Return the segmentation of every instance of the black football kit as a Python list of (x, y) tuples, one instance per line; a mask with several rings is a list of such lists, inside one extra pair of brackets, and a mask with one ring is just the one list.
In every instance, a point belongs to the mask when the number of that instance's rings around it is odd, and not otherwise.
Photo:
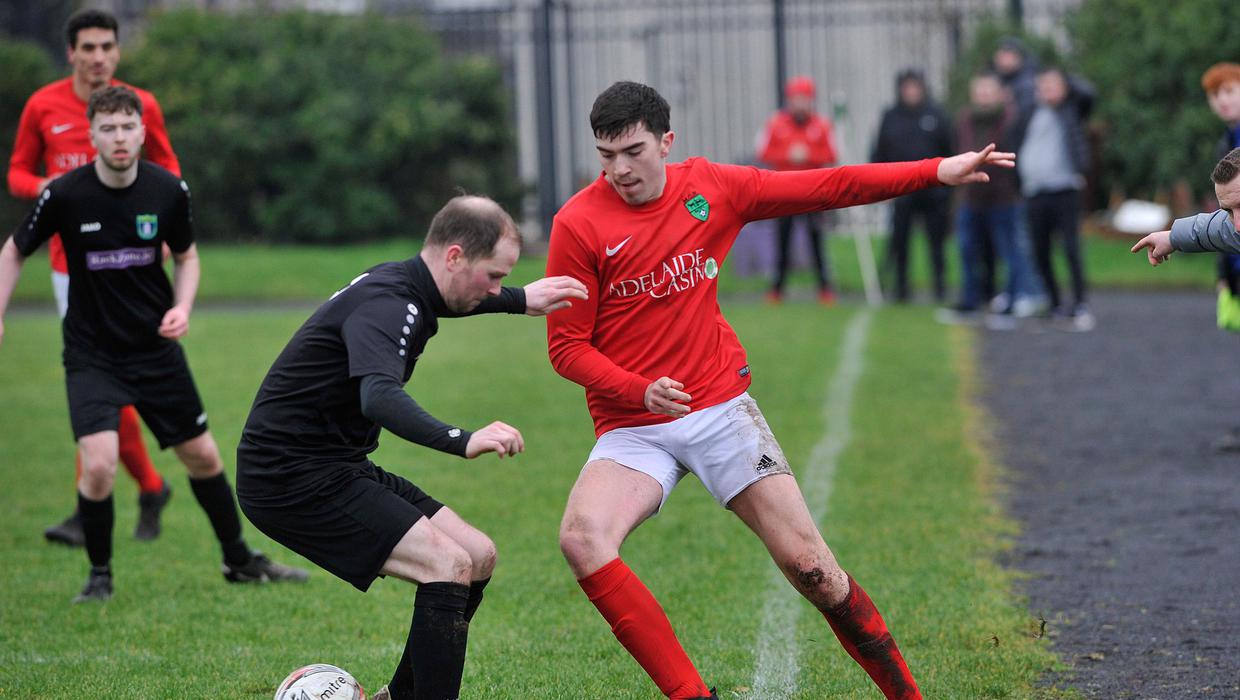
[[(66, 377), (70, 416), (75, 438), (118, 429), (120, 408), (133, 404), (163, 448), (183, 444), (207, 432), (206, 416), (180, 344), (157, 333), (164, 316), (174, 305), (174, 292), (162, 265), (164, 243), (176, 254), (187, 252), (194, 243), (188, 185), (169, 172), (146, 161), (138, 161), (135, 180), (124, 188), (107, 187), (99, 178), (93, 163), (69, 172), (51, 182), (12, 238), (19, 253), (27, 257), (56, 232), (61, 234), (70, 274), (69, 309), (62, 323)], [(225, 473), (190, 478), (191, 490), (210, 521), (224, 557), (224, 576), (230, 581), (306, 580), (306, 572), (277, 564), (251, 551), (243, 538), (240, 518)], [(114, 508), (110, 491), (102, 500), (91, 500), (79, 490), (78, 497), (86, 552), (92, 568), (87, 584), (75, 601), (106, 600), (112, 593), (111, 563)]]
[(206, 417), (180, 344), (157, 334), (164, 315), (174, 305), (173, 290), (162, 265), (162, 247), (165, 242), (174, 253), (184, 253), (194, 242), (189, 191), (185, 183), (170, 172), (147, 161), (139, 161), (136, 180), (125, 188), (110, 188), (101, 182), (92, 163), (69, 172), (52, 181), (12, 237), (19, 253), (27, 257), (58, 231), (62, 238), (70, 274), (69, 307), (62, 326), (70, 416), (75, 439), (98, 432), (118, 429), (120, 407), (133, 404), (164, 448), (197, 437), (207, 429)]
[(367, 458), (377, 447), (381, 427), (416, 443), (463, 457), (471, 433), (434, 418), (402, 391), (441, 318), (497, 312), (525, 313), (525, 290), (507, 287), (466, 314), (449, 311), (423, 259), (416, 258), (380, 264), (363, 273), (322, 305), (299, 329), (275, 361), (257, 393), (238, 448), (237, 491), (243, 512), (261, 531), (362, 590), (367, 589), (398, 542), (420, 517), (431, 517), (443, 506), (404, 478), (385, 472)]

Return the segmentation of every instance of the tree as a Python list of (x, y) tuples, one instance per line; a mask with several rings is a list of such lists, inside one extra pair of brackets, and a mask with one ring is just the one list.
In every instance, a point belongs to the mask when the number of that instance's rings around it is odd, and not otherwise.
[(1096, 112), (1104, 127), (1103, 165), (1110, 179), (1130, 196), (1148, 197), (1185, 177), (1198, 195), (1211, 191), (1209, 177), (1213, 164), (1213, 152), (1224, 127), (1208, 108), (1200, 82), (1201, 74), (1216, 61), (1237, 60), (1233, 41), (1240, 26), (1240, 4), (1224, 0), (1195, 0), (1191, 2), (1150, 2), (1146, 0), (1091, 0), (1082, 6), (1068, 22), (1078, 64), (1099, 90)]
[(482, 58), (450, 61), (442, 57), (434, 38), (411, 20), (367, 15), (356, 17), (297, 12), (253, 15), (230, 15), (184, 10), (153, 16), (139, 47), (124, 58), (121, 78), (154, 91), (163, 106), (173, 144), (194, 195), (196, 225), (204, 238), (268, 241), (341, 242), (420, 233), (443, 202), (459, 190), (490, 195), (509, 208), (518, 203), (523, 189), (516, 176), (514, 138), (508, 127), (506, 98), (497, 67)]
[[(57, 77), (57, 72), (45, 50), (33, 43), (7, 38), (0, 34), (0, 66), (5, 67), (0, 72), (0, 158), (6, 173), (23, 107), (26, 101), (34, 91)], [(8, 196), (5, 186), (6, 196), (0, 198), (0, 230), (5, 231), (5, 236), (15, 228), (28, 211), (33, 203)]]

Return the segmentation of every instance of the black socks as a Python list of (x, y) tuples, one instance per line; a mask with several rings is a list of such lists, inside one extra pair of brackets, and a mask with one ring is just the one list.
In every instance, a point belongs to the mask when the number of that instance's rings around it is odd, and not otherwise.
[(475, 613), (481, 602), (483, 597), (483, 591), (491, 579), (489, 578), (470, 582), (468, 599), (464, 613), (464, 617), (467, 622), (471, 622)]
[(112, 553), (112, 539), (114, 524), (114, 506), (111, 494), (102, 500), (96, 501), (88, 499), (78, 492), (78, 508), (81, 518), (86, 550), (93, 569), (109, 569)]
[[(419, 585), (415, 600), (414, 613), (404, 654), (388, 688), (393, 700), (456, 700), (459, 696), (467, 643), (468, 623), (465, 613), (473, 593), (474, 586), (451, 582), (432, 582)], [(480, 602), (485, 581), (477, 582), (476, 600)]]
[(240, 517), (233, 497), (233, 493), (225, 475), (222, 471), (221, 474), (203, 479), (189, 478), (191, 488), (200, 505), (206, 513), (222, 548), (225, 561), (232, 565), (244, 565), (250, 561), (251, 552), (242, 538)]

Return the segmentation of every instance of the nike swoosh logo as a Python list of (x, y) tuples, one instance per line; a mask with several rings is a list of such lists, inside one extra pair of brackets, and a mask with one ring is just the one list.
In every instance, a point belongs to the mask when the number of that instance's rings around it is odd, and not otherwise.
[(52, 126), (50, 130), (53, 135), (57, 135), (69, 130), (74, 127), (72, 123), (67, 123), (65, 124), (57, 124)]
[(605, 252), (608, 257), (614, 256), (631, 238), (631, 236), (622, 241), (614, 247), (606, 247)]

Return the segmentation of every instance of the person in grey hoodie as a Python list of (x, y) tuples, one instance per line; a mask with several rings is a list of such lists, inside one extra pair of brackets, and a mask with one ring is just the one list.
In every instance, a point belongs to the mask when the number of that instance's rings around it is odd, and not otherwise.
[(1173, 252), (1216, 252), (1240, 254), (1240, 234), (1235, 225), (1237, 210), (1240, 210), (1240, 147), (1228, 152), (1214, 168), (1211, 177), (1220, 208), (1212, 213), (1177, 219), (1169, 230), (1154, 232), (1142, 238), (1130, 249), (1135, 253), (1145, 250), (1150, 264), (1156, 266), (1168, 260)]
[[(1094, 321), (1085, 304), (1086, 284), (1079, 244), (1080, 192), (1084, 187), (1090, 156), (1085, 131), (1085, 122), (1092, 108), (1094, 94), (1092, 88), (1081, 79), (1070, 79), (1061, 69), (1049, 67), (1039, 70), (1037, 77), (1037, 108), (1023, 116), (1018, 128), (1018, 171), (1021, 181), (1021, 190), (1027, 199), (1029, 228), (1034, 250), (1035, 261), (1048, 295), (1052, 312), (1070, 317), (1076, 329), (1084, 331), (1093, 329)], [(1073, 306), (1069, 309), (1063, 308), (1051, 261), (1052, 238), (1058, 234), (1066, 255), (1072, 282)]]

